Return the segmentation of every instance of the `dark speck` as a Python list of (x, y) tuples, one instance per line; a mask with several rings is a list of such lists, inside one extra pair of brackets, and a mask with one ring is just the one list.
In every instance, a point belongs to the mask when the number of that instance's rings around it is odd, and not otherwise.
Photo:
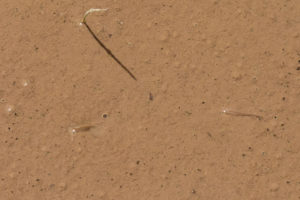
[(152, 93), (150, 91), (149, 96), (149, 100), (152, 101), (153, 101), (154, 98)]
[(297, 69), (299, 72), (300, 68), (300, 67), (297, 67), (296, 71)]

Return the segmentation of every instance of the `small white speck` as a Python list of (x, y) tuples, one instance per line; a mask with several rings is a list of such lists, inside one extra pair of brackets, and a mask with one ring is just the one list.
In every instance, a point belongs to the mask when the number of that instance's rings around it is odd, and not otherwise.
[(21, 84), (22, 84), (23, 87), (27, 87), (29, 83), (28, 82), (27, 80), (22, 80)]
[(14, 110), (14, 106), (10, 105), (7, 105), (5, 109), (8, 114), (9, 114)]

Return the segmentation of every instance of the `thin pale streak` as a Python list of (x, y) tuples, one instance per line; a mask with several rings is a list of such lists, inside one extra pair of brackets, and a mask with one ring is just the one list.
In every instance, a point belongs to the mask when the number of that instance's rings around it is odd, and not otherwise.
[(254, 114), (245, 113), (234, 111), (224, 110), (223, 113), (227, 115), (235, 116), (239, 116), (250, 117), (256, 118), (260, 120), (264, 119), (263, 118), (262, 116)]

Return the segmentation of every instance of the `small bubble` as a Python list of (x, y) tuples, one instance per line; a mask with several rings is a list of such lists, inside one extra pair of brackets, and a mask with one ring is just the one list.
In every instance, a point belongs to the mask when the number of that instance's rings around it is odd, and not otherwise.
[(23, 87), (27, 87), (29, 85), (29, 81), (27, 80), (23, 80), (22, 79), (21, 84)]
[(76, 129), (72, 127), (70, 127), (69, 126), (68, 131), (70, 134), (75, 134), (76, 133)]
[(6, 105), (5, 108), (6, 113), (9, 114), (13, 112), (14, 108), (14, 106), (12, 105)]

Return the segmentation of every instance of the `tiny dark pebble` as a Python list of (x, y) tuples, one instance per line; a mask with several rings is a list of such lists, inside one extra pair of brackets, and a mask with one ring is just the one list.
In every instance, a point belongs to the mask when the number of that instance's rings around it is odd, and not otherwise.
[(300, 64), (300, 60), (298, 60), (299, 65)]
[(270, 129), (268, 128), (265, 130), (270, 131)]
[(300, 66), (299, 68), (298, 66), (296, 70), (300, 70)]
[(285, 101), (287, 99), (284, 97), (282, 97), (282, 100)]
[(154, 98), (152, 93), (149, 93), (149, 100), (152, 101), (153, 101)]
[(247, 156), (245, 155), (247, 154), (242, 154), (243, 157)]
[(205, 104), (207, 102), (203, 101), (202, 100), (202, 104)]
[(286, 181), (287, 184), (290, 184), (290, 181)]
[(194, 190), (193, 188), (192, 193), (195, 194), (196, 192), (195, 188)]
[(139, 165), (140, 161), (136, 161), (136, 164)]
[(108, 114), (103, 114), (102, 116), (103, 118), (107, 118), (108, 116)]

